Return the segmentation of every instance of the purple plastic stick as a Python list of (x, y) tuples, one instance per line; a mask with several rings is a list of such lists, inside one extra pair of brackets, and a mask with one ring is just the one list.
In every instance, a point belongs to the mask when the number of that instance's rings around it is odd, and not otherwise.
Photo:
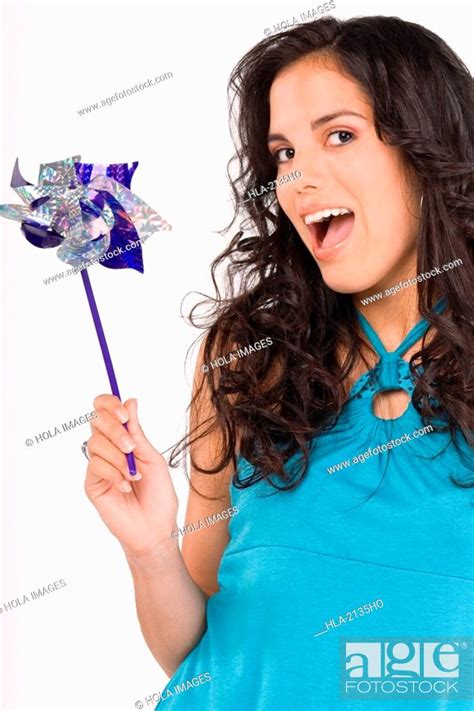
[[(113, 395), (117, 396), (121, 400), (118, 386), (113, 366), (104, 332), (95, 300), (87, 269), (82, 269), (81, 274), (89, 305), (96, 330), (104, 361)], [(133, 453), (126, 454), (130, 476), (135, 476), (137, 473), (135, 459)], [(124, 427), (128, 430), (126, 422)]]

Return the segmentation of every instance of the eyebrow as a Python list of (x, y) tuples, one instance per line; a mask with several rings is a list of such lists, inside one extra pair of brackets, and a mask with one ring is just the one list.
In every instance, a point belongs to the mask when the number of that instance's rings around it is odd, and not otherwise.
[[(343, 109), (332, 113), (326, 114), (318, 118), (311, 121), (310, 126), (311, 130), (314, 130), (331, 121), (342, 116), (356, 116), (363, 119), (363, 120), (367, 121), (366, 117), (359, 113)], [(276, 140), (288, 140), (283, 134), (277, 133), (270, 133), (267, 139), (269, 143)]]

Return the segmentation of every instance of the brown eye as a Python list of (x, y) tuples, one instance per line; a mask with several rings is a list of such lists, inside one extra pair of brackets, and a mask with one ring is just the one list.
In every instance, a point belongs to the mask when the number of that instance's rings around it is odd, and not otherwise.
[[(354, 134), (348, 131), (341, 130), (333, 132), (329, 135), (328, 142), (332, 145), (342, 145), (351, 141), (354, 135)], [(339, 140), (332, 139), (336, 136)]]
[(274, 154), (275, 159), (278, 163), (282, 163), (294, 158), (295, 153), (294, 149), (288, 148), (283, 148), (278, 150)]

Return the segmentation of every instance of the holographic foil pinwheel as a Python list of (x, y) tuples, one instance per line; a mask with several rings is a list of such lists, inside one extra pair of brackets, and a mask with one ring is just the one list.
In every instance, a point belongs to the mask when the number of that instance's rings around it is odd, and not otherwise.
[[(80, 271), (113, 394), (121, 398), (107, 343), (86, 267), (99, 259), (102, 266), (114, 269), (131, 268), (144, 272), (141, 244), (155, 231), (172, 229), (170, 224), (130, 190), (131, 179), (139, 163), (100, 165), (82, 163), (79, 155), (64, 160), (40, 165), (38, 185), (31, 184), (22, 177), (16, 160), (10, 185), (26, 205), (0, 205), (0, 216), (21, 222), (22, 231), (29, 242), (39, 248), (58, 248), (57, 257)], [(137, 474), (133, 454), (127, 454), (130, 475)], [(103, 258), (109, 250), (114, 255)]]

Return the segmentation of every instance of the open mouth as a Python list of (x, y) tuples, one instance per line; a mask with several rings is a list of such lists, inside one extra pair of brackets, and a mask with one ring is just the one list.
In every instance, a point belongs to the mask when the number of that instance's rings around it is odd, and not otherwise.
[(354, 213), (348, 208), (336, 208), (329, 210), (322, 210), (305, 217), (305, 222), (316, 245), (320, 249), (325, 249), (334, 248), (342, 244), (349, 236), (353, 228), (355, 217)]

